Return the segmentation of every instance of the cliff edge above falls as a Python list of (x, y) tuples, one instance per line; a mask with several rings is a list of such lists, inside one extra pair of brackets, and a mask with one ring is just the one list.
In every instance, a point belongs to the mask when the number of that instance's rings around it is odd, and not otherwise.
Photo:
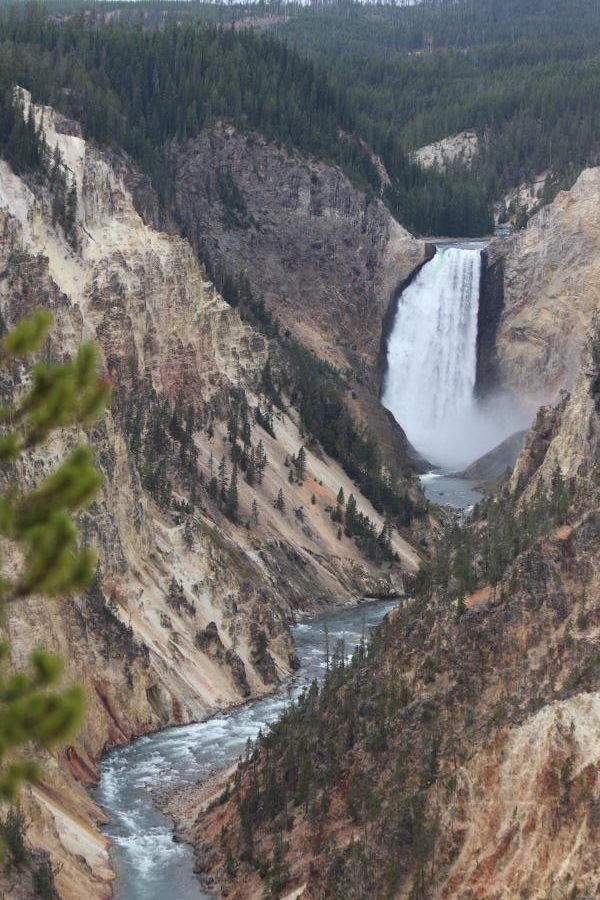
[[(67, 661), (67, 678), (83, 682), (89, 699), (85, 728), (69, 748), (44, 760), (45, 779), (24, 796), (24, 808), (31, 818), (30, 841), (50, 855), (60, 896), (67, 898), (109, 897), (112, 874), (105, 840), (94, 825), (102, 816), (80, 785), (95, 778), (101, 752), (154, 729), (199, 718), (243, 698), (270, 690), (293, 664), (288, 622), (301, 611), (368, 595), (402, 592), (402, 571), (416, 571), (419, 555), (398, 533), (392, 538), (402, 566), (384, 569), (368, 560), (353, 541), (338, 533), (329, 513), (341, 486), (346, 496), (358, 490), (340, 466), (317, 448), (307, 448), (305, 479), (290, 479), (289, 459), (305, 441), (295, 409), (273, 413), (272, 434), (255, 421), (262, 372), (269, 354), (269, 341), (242, 321), (206, 278), (189, 243), (175, 235), (161, 233), (142, 220), (134, 204), (131, 185), (140, 182), (121, 157), (118, 161), (84, 142), (77, 127), (48, 109), (35, 109), (49, 148), (59, 147), (67, 180), (76, 184), (75, 241), (69, 241), (54, 218), (49, 183), (42, 177), (21, 178), (0, 160), (0, 311), (7, 326), (42, 303), (53, 312), (56, 322), (47, 351), (51, 360), (73, 351), (82, 339), (94, 338), (115, 388), (111, 411), (89, 434), (106, 481), (102, 495), (82, 521), (83, 533), (101, 551), (98, 579), (85, 594), (53, 606), (37, 599), (12, 614), (7, 623), (15, 664), (22, 664), (31, 648), (41, 643), (61, 653)], [(209, 489), (222, 463), (227, 485), (232, 475), (232, 417), (244, 428), (250, 450), (262, 445), (268, 462), (251, 484), (238, 468), (237, 515), (228, 517)], [(21, 474), (33, 481), (52, 469), (66, 445), (58, 439)], [(357, 496), (358, 505), (380, 529), (384, 521), (367, 500)], [(18, 371), (0, 385), (7, 395), (20, 388)], [(273, 501), (281, 488), (286, 509), (276, 511)]]
[(532, 415), (542, 403), (555, 403), (562, 389), (570, 390), (575, 382), (581, 353), (593, 313), (600, 300), (600, 168), (584, 170), (571, 190), (560, 193), (553, 202), (535, 215), (524, 230), (492, 241), (488, 248), (487, 292), (482, 300), (482, 316), (491, 315), (495, 339), (486, 341), (486, 358), (479, 367), (478, 380), (489, 388), (498, 386), (514, 393)]

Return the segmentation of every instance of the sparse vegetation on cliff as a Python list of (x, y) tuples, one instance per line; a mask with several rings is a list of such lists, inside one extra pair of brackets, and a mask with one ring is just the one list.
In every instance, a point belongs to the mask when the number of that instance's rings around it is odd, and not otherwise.
[(297, 341), (287, 338), (280, 346), (281, 360), (275, 373), (270, 363), (263, 373), (263, 388), (274, 404), (282, 407), (284, 395), (298, 411), (304, 432), (313, 440), (318, 441), (328, 455), (339, 460), (349, 477), (353, 479), (362, 493), (370, 500), (377, 511), (386, 514), (398, 526), (408, 526), (414, 513), (420, 513), (406, 491), (399, 487), (382, 463), (377, 445), (367, 429), (359, 427), (349, 412), (343, 397), (344, 381), (342, 375)]
[(36, 124), (33, 107), (29, 106), (26, 115), (22, 98), (16, 89), (12, 72), (0, 66), (0, 155), (10, 163), (15, 172), (36, 177), (42, 180), (49, 190), (52, 209), (52, 224), (60, 226), (69, 244), (75, 249), (77, 244), (76, 218), (77, 212), (77, 191), (74, 181), (68, 173), (58, 148), (48, 148), (41, 125)]
[[(204, 836), (214, 814), (221, 825), (217, 854), (231, 862), (220, 871), (214, 860), (206, 865), (234, 887), (244, 878), (263, 884), (266, 896), (280, 896), (298, 883), (307, 883), (307, 897), (358, 900), (367, 896), (424, 898), (437, 891), (453, 894), (456, 884), (481, 890), (530, 886), (541, 891), (554, 884), (555, 869), (568, 857), (568, 882), (576, 893), (596, 884), (595, 837), (596, 774), (591, 774), (597, 751), (588, 747), (587, 730), (600, 683), (598, 655), (591, 637), (600, 621), (597, 408), (590, 409), (587, 388), (593, 377), (585, 358), (581, 376), (584, 389), (570, 401), (587, 404), (586, 461), (568, 484), (548, 447), (527, 479), (482, 503), (466, 526), (452, 525), (439, 536), (431, 570), (423, 570), (415, 586), (414, 599), (390, 616), (349, 660), (349, 648), (335, 647), (321, 688), (314, 683), (248, 751), (219, 805), (197, 823)], [(525, 837), (537, 860), (543, 847), (552, 861), (533, 872), (519, 850)], [(549, 439), (564, 448), (559, 423)], [(565, 848), (583, 848), (576, 861)], [(546, 822), (556, 822), (549, 845)], [(540, 815), (530, 816), (532, 801)]]

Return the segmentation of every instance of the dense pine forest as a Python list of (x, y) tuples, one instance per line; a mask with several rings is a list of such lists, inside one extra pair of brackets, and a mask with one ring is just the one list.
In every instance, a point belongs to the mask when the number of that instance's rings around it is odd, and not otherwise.
[(343, 81), (337, 78), (329, 63), (308, 58), (277, 37), (220, 25), (167, 23), (162, 29), (136, 27), (136, 21), (103, 23), (101, 16), (73, 14), (65, 18), (35, 6), (22, 11), (8, 10), (0, 23), (0, 83), (5, 84), (3, 106), (13, 81), (30, 89), (35, 99), (53, 105), (82, 122), (86, 137), (126, 150), (150, 174), (164, 198), (170, 188), (164, 153), (168, 142), (196, 135), (203, 127), (221, 118), (242, 128), (257, 129), (269, 139), (341, 166), (357, 186), (373, 195), (381, 194), (384, 186), (372, 150), (381, 155), (391, 180), (384, 193), (395, 215), (410, 228), (423, 233), (477, 234), (491, 229), (491, 206), (478, 187), (462, 174), (451, 178), (436, 172), (425, 172), (410, 162), (394, 132), (381, 121), (361, 124)]
[(481, 140), (481, 152), (475, 163), (475, 180), (486, 196), (499, 200), (508, 189), (549, 169), (553, 188), (543, 199), (548, 200), (561, 187), (569, 186), (584, 166), (597, 163), (600, 138), (598, 108), (600, 77), (600, 6), (596, 0), (539, 0), (507, 0), (501, 4), (490, 0), (467, 0), (456, 4), (440, 1), (409, 6), (373, 6), (354, 3), (327, 4), (317, 13), (300, 7), (273, 29), (303, 51), (335, 61), (338, 77), (349, 86), (349, 98), (363, 129), (376, 118), (391, 124), (391, 130), (404, 148), (411, 150), (466, 129), (476, 130)]
[[(79, 4), (59, 3), (17, 11), (8, 4), (1, 5), (2, 82), (18, 79), (41, 101), (51, 103), (82, 120), (88, 137), (125, 148), (153, 177), (164, 193), (169, 187), (163, 152), (167, 142), (193, 136), (217, 118), (260, 131), (272, 140), (340, 165), (358, 186), (372, 194), (382, 194), (394, 214), (406, 227), (423, 234), (481, 234), (492, 229), (491, 205), (513, 187), (546, 171), (550, 174), (543, 201), (570, 184), (585, 165), (597, 163), (600, 140), (600, 9), (597, 0), (510, 0), (500, 5), (490, 0), (450, 3), (443, 0), (414, 6), (329, 3), (307, 7), (299, 4), (261, 3), (249, 6), (194, 3)], [(458, 163), (447, 173), (424, 171), (410, 162), (410, 150), (466, 129), (476, 130), (481, 146), (470, 172)], [(382, 159), (392, 183), (383, 183), (372, 150)]]
[[(599, 160), (600, 8), (597, 0), (506, 0), (465, 0), (459, 3), (437, 0), (412, 6), (338, 2), (307, 6), (296, 3), (221, 4), (149, 2), (92, 6), (85, 25), (72, 14), (83, 6), (75, 2), (49, 4), (48, 11), (55, 22), (43, 24), (39, 12), (18, 26), (5, 5), (4, 39), (17, 49), (22, 81), (28, 79), (48, 98), (85, 117), (87, 133), (101, 141), (119, 141), (163, 181), (163, 141), (191, 134), (219, 115), (262, 131), (269, 137), (341, 165), (362, 188), (378, 193), (383, 185), (364, 142), (381, 156), (393, 180), (384, 197), (399, 220), (420, 233), (476, 234), (491, 228), (491, 200), (500, 200), (507, 190), (544, 172), (551, 173), (543, 201), (572, 182), (582, 168)], [(458, 165), (445, 177), (411, 166), (407, 152), (464, 129), (475, 129), (481, 140), (473, 174)], [(34, 45), (45, 52), (35, 57), (35, 74), (26, 60)], [(152, 60), (161, 88), (146, 77)], [(106, 30), (97, 23), (109, 17), (121, 25)], [(128, 27), (155, 33), (132, 37)], [(66, 101), (63, 88), (77, 87)], [(69, 24), (58, 23), (69, 12)], [(179, 25), (177, 38), (169, 27)]]
[(550, 169), (555, 188), (569, 186), (582, 168), (598, 161), (600, 134), (598, 101), (600, 82), (600, 4), (595, 0), (508, 0), (499, 4), (493, 0), (467, 0), (457, 3), (442, 0), (410, 6), (375, 6), (353, 3), (327, 4), (317, 12), (300, 7), (273, 28), (302, 51), (334, 60), (339, 79), (349, 85), (349, 98), (366, 133), (375, 118), (391, 124), (391, 130), (404, 148), (411, 150), (466, 129), (476, 130), (481, 140), (481, 152), (475, 164), (476, 181), (488, 196), (500, 199), (507, 189)]

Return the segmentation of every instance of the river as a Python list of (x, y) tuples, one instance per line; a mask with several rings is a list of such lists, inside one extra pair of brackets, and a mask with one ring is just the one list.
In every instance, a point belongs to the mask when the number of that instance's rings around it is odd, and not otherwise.
[(373, 601), (357, 607), (338, 609), (297, 624), (292, 630), (301, 666), (294, 676), (273, 695), (244, 705), (200, 723), (170, 728), (139, 739), (127, 746), (110, 752), (101, 763), (101, 782), (94, 792), (94, 798), (111, 817), (111, 824), (103, 829), (112, 842), (111, 859), (118, 876), (115, 887), (115, 897), (124, 900), (207, 900), (212, 896), (203, 891), (193, 873), (193, 852), (191, 846), (173, 841), (171, 821), (158, 810), (153, 800), (152, 787), (175, 786), (204, 779), (215, 770), (231, 765), (243, 753), (248, 739), (255, 738), (259, 730), (278, 718), (287, 703), (315, 678), (322, 678), (326, 665), (325, 625), (328, 631), (330, 649), (334, 648), (338, 640), (343, 640), (349, 653), (398, 601)]
[(420, 477), (424, 492), (430, 501), (441, 506), (447, 506), (465, 511), (469, 510), (482, 499), (482, 493), (476, 489), (476, 481), (441, 472), (429, 472)]

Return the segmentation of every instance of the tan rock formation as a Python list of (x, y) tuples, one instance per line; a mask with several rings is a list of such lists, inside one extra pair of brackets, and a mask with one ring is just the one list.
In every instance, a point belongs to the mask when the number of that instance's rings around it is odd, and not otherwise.
[(431, 144), (426, 145), (416, 150), (412, 155), (413, 160), (423, 168), (436, 168), (444, 170), (453, 163), (458, 162), (469, 166), (479, 149), (479, 139), (476, 132), (468, 130), (449, 136)]
[(600, 168), (584, 170), (570, 191), (560, 193), (555, 200), (532, 218), (527, 228), (508, 237), (494, 240), (488, 249), (490, 265), (504, 266), (504, 305), (496, 335), (497, 375), (501, 386), (511, 391), (532, 415), (542, 403), (555, 403), (562, 389), (570, 390), (575, 382), (581, 353), (593, 313), (600, 301)]

